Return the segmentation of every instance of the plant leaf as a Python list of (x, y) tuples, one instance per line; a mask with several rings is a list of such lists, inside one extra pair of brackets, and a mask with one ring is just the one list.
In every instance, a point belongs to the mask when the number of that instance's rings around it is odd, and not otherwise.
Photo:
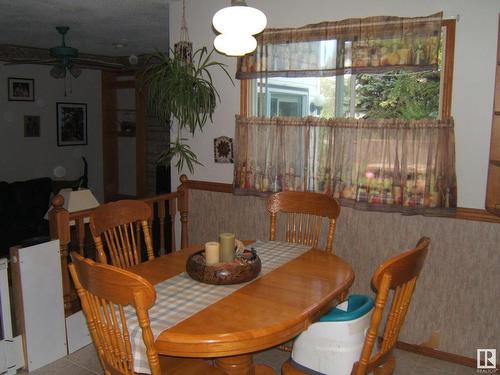
[[(212, 121), (212, 116), (215, 110), (217, 103), (221, 101), (219, 93), (213, 83), (212, 69), (221, 69), (234, 85), (225, 64), (215, 61), (211, 61), (214, 49), (209, 52), (205, 46), (194, 51), (192, 63), (186, 63), (171, 50), (171, 54), (156, 51), (147, 57), (147, 66), (144, 71), (142, 80), (147, 90), (149, 101), (149, 108), (154, 115), (170, 129), (173, 125), (180, 129), (187, 129), (193, 136), (198, 128), (201, 132), (207, 121)], [(180, 172), (186, 166), (193, 173), (195, 164), (201, 165), (193, 151), (181, 139), (171, 143), (169, 149), (164, 151), (159, 157), (158, 162), (163, 163), (170, 163), (174, 157), (178, 158), (175, 164)], [(178, 120), (174, 124), (172, 117)]]

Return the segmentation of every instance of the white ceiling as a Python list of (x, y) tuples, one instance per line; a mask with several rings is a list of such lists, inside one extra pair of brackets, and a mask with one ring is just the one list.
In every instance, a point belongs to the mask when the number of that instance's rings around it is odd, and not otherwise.
[[(60, 45), (61, 39), (54, 26), (69, 26), (70, 30), (66, 38), (66, 44), (77, 49), (81, 52), (112, 56), (123, 56), (151, 52), (157, 49), (165, 51), (168, 45), (168, 0), (0, 0), (0, 44), (11, 44), (34, 47), (47, 48)], [(125, 39), (127, 47), (119, 48), (114, 47), (113, 43), (120, 43)]]

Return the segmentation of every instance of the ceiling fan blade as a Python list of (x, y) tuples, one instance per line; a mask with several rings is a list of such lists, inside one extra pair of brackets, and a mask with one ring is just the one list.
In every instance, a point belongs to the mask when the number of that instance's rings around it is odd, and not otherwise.
[(120, 69), (122, 68), (126, 68), (127, 66), (121, 63), (114, 62), (110, 62), (102, 60), (95, 59), (89, 58), (76, 58), (71, 60), (73, 61), (71, 62), (84, 66), (86, 65), (91, 66), (103, 67), (116, 68)]
[(51, 58), (51, 59), (42, 60), (38, 59), (28, 59), (10, 60), (5, 63), (5, 65), (11, 65), (30, 64), (50, 64), (57, 63), (59, 60)]

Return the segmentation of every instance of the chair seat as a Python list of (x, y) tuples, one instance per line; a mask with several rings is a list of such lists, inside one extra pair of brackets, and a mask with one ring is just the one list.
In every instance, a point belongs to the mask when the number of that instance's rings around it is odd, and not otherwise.
[(160, 366), (163, 374), (167, 375), (225, 375), (224, 371), (216, 367), (209, 364), (206, 360), (200, 359), (185, 358), (164, 356), (159, 355)]

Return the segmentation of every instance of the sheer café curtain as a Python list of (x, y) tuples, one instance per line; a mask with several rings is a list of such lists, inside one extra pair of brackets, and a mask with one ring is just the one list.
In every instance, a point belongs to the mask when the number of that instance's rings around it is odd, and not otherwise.
[[(236, 116), (234, 186), (236, 194), (266, 195), (272, 192), (289, 190), (322, 192), (333, 195), (344, 205), (367, 210), (397, 211), (409, 214), (425, 214), (446, 215), (455, 209), (457, 192), (455, 169), (454, 129), (452, 119), (405, 120), (401, 119), (356, 119), (344, 118), (324, 119), (317, 117), (254, 117)], [(260, 79), (264, 81), (268, 77), (316, 77), (365, 72), (378, 73), (388, 70), (408, 70), (412, 71), (437, 69), (442, 17), (442, 12), (426, 17), (410, 18), (388, 17), (373, 17), (321, 23), (298, 28), (268, 29), (258, 36), (257, 52), (239, 59), (237, 75), (238, 79)]]

